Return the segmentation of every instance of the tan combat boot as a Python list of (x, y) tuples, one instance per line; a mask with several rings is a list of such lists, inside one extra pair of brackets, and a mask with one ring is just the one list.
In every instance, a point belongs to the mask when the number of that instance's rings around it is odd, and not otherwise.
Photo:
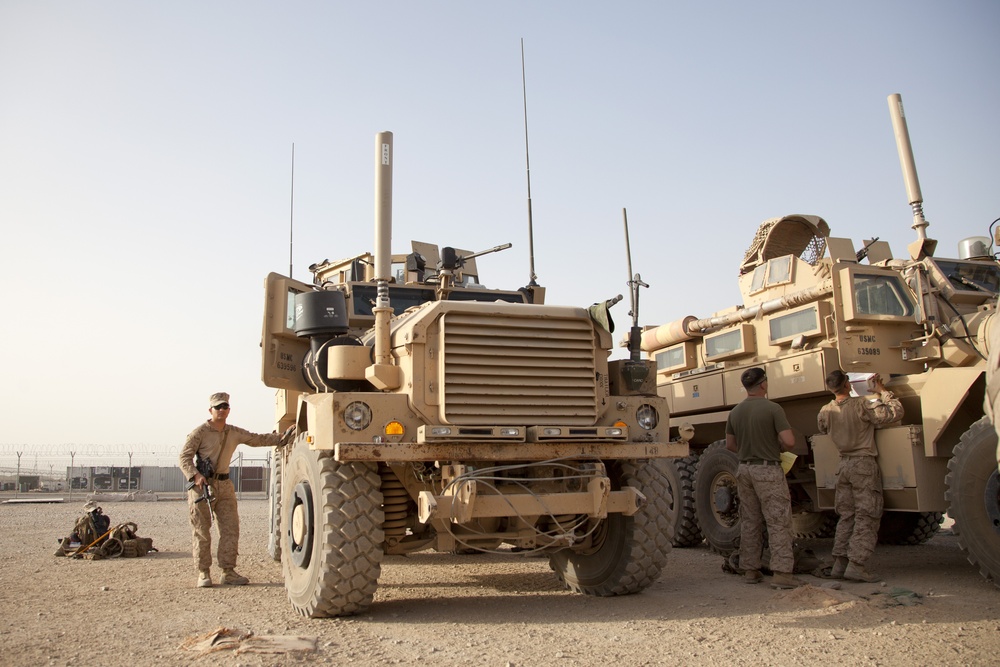
[(831, 568), (830, 578), (835, 579), (843, 579), (849, 562), (848, 558), (841, 556), (835, 557), (834, 562)]
[(791, 573), (785, 573), (775, 572), (772, 579), (771, 587), (775, 589), (793, 589), (805, 585), (806, 582), (793, 576)]
[(204, 570), (199, 572), (197, 583), (197, 587), (201, 588), (205, 588), (212, 587), (213, 585), (210, 572), (209, 570)]
[(862, 564), (858, 564), (850, 561), (844, 572), (843, 578), (847, 580), (870, 583), (882, 581), (882, 579), (879, 575), (867, 571)]
[(240, 575), (233, 569), (229, 568), (224, 570), (221, 580), (222, 585), (232, 585), (237, 586), (249, 584), (249, 579)]
[(763, 578), (762, 573), (758, 570), (746, 570), (744, 574), (744, 582), (748, 584), (757, 584), (761, 582)]

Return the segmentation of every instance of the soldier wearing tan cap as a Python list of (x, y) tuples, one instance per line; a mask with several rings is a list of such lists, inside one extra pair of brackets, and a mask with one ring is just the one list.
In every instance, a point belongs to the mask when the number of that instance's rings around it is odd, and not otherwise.
[[(188, 494), (189, 514), (193, 532), (193, 554), (199, 573), (197, 587), (211, 587), (211, 529), (213, 512), (219, 533), (217, 552), (217, 565), (223, 570), (221, 584), (244, 585), (250, 581), (235, 571), (239, 538), (239, 519), (235, 489), (229, 474), (229, 464), (238, 445), (261, 446), (282, 446), (293, 432), (294, 427), (281, 434), (256, 434), (226, 423), (230, 412), (229, 393), (219, 392), (211, 395), (209, 402), (210, 419), (200, 425), (189, 434), (180, 456), (180, 466), (185, 476), (193, 485)], [(197, 468), (195, 462), (196, 455), (211, 462), (213, 472), (208, 479)], [(211, 488), (211, 502), (200, 502), (206, 484)]]

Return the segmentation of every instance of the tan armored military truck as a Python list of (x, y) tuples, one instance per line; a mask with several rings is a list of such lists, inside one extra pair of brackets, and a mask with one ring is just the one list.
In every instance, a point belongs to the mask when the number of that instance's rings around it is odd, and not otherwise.
[(431, 549), (441, 551), (489, 551), (501, 546), (547, 555), (554, 571), (569, 589), (588, 595), (609, 596), (640, 591), (658, 578), (670, 547), (666, 460), (689, 453), (685, 442), (669, 443), (667, 401), (657, 394), (652, 361), (608, 361), (613, 343), (608, 301), (587, 308), (544, 305), (544, 290), (536, 285), (508, 292), (480, 285), (475, 253), (417, 243), (409, 255), (391, 255), (392, 134), (380, 133), (376, 141), (376, 252), (312, 266), (312, 285), (273, 273), (266, 280), (262, 376), (265, 384), (278, 390), (278, 426), (296, 425), (296, 441), (276, 452), (278, 472), (273, 495), (271, 555), (281, 561), (288, 597), (299, 614), (312, 617), (348, 615), (364, 611), (373, 601), (384, 557)]
[(871, 240), (861, 244), (832, 236), (825, 220), (813, 215), (787, 215), (761, 224), (738, 270), (743, 303), (705, 318), (687, 317), (643, 332), (642, 346), (656, 361), (659, 392), (669, 399), (672, 429), (687, 421), (695, 426), (691, 457), (674, 471), (674, 496), (686, 503), (675, 512), (678, 535), (700, 530), (713, 548), (725, 554), (737, 548), (739, 535), (735, 455), (724, 449), (725, 422), (732, 407), (746, 397), (738, 378), (747, 367), (763, 366), (769, 379), (769, 398), (782, 405), (797, 435), (796, 460), (787, 476), (792, 494), (795, 528), (801, 536), (830, 536), (836, 521), (833, 506), (838, 454), (830, 439), (817, 433), (816, 417), (820, 407), (832, 398), (824, 385), (825, 375), (836, 368), (854, 374), (880, 373), (905, 406), (905, 419), (876, 432), (886, 509), (879, 537), (886, 543), (920, 543), (935, 534), (946, 510), (956, 522), (961, 546), (984, 575), (1000, 582), (1000, 510), (995, 452), (996, 436), (983, 411), (988, 337), (995, 325), (1000, 269), (986, 236), (962, 240), (957, 258), (937, 257), (934, 240), (927, 238), (920, 193), (900, 97), (892, 95), (889, 103), (917, 237), (900, 259), (884, 241)]

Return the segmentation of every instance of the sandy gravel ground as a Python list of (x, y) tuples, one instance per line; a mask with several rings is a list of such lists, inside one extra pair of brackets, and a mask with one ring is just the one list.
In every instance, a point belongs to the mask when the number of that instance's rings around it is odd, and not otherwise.
[[(196, 589), (185, 503), (179, 501), (100, 503), (113, 522), (137, 522), (140, 536), (152, 537), (159, 551), (143, 558), (88, 561), (52, 557), (52, 552), (80, 514), (82, 502), (39, 505), (0, 504), (0, 585), (3, 591), (3, 613), (0, 619), (0, 660), (7, 665), (158, 665), (405, 664), (517, 666), (528, 665), (975, 665), (1000, 665), (1000, 590), (969, 566), (948, 530), (919, 547), (879, 547), (871, 566), (886, 577), (886, 585), (845, 582), (839, 591), (824, 587), (828, 582), (807, 576), (807, 588), (781, 592), (764, 585), (751, 586), (721, 572), (721, 559), (706, 548), (674, 549), (662, 578), (642, 594), (616, 598), (588, 598), (562, 591), (546, 560), (512, 554), (457, 556), (429, 552), (386, 559), (375, 603), (369, 612), (356, 618), (311, 620), (295, 616), (286, 599), (279, 565), (266, 556), (267, 504), (262, 498), (243, 497), (240, 571), (252, 580), (251, 586)], [(265, 641), (245, 640), (211, 653), (183, 648), (222, 626), (264, 637)], [(304, 638), (313, 649), (254, 654), (250, 649), (269, 649), (272, 635)], [(820, 557), (829, 558), (830, 539), (807, 543)], [(890, 595), (899, 588), (915, 592), (918, 600)]]

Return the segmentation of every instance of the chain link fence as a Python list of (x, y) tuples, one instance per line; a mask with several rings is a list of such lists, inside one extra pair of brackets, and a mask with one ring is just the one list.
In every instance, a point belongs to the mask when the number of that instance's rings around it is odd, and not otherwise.
[[(0, 494), (5, 498), (33, 497), (42, 500), (46, 495), (57, 494), (82, 497), (95, 493), (184, 493), (187, 482), (178, 465), (180, 447), (81, 445), (37, 446), (0, 445)], [(268, 492), (273, 451), (239, 447), (230, 464), (230, 473), (238, 492)]]

